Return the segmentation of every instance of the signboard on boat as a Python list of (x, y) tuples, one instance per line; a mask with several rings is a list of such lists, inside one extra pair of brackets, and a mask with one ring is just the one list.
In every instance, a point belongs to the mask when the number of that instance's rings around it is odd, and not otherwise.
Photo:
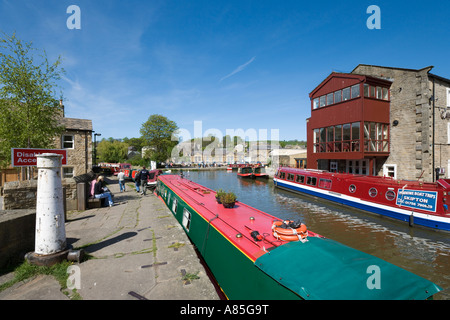
[(397, 196), (396, 204), (401, 207), (407, 207), (415, 209), (419, 209), (428, 211), (432, 212), (436, 212), (437, 192), (429, 191), (417, 190), (403, 189), (399, 189)]

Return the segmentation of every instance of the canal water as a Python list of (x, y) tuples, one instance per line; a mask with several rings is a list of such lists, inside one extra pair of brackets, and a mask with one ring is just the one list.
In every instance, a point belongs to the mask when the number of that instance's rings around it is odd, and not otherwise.
[(336, 205), (319, 199), (303, 196), (275, 188), (272, 179), (260, 180), (250, 180), (237, 177), (236, 171), (230, 172), (223, 170), (214, 171), (184, 171), (185, 177), (204, 186), (214, 190), (221, 189), (234, 192), (237, 196), (238, 200), (244, 203), (282, 219), (301, 220), (312, 231), (351, 247), (380, 258), (425, 278), (441, 286), (444, 290), (434, 296), (435, 300), (450, 300), (450, 234), (416, 227), (410, 227), (405, 223), (353, 209)]

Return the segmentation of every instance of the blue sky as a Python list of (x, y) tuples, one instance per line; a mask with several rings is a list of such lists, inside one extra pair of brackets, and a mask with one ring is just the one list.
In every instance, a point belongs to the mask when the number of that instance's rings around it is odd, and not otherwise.
[[(306, 120), (310, 115), (309, 93), (333, 71), (350, 72), (359, 64), (368, 64), (417, 69), (431, 65), (435, 67), (431, 72), (450, 79), (450, 1), (286, 1), (165, 0), (139, 1), (95, 0), (83, 1), (45, 0), (0, 0), (0, 29), (10, 35), (14, 30), (20, 39), (33, 42), (36, 48), (45, 49), (51, 61), (61, 54), (66, 74), (60, 84), (65, 98), (66, 116), (93, 120), (94, 130), (107, 138), (139, 137), (140, 126), (152, 114), (161, 114), (176, 122), (178, 126), (194, 134), (194, 121), (202, 121), (202, 131), (214, 128), (225, 134), (227, 129), (266, 129), (270, 140), (270, 129), (278, 129), (280, 140), (295, 139), (306, 140)], [(371, 4), (378, 5), (381, 11), (381, 29), (369, 30), (365, 24), (370, 15), (366, 11)], [(81, 13), (81, 29), (67, 29), (66, 22), (71, 15), (65, 12), (73, 4), (79, 6)]]

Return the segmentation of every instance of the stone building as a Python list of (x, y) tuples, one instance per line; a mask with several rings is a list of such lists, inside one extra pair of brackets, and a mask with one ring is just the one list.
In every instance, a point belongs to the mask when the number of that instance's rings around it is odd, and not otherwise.
[(353, 70), (351, 74), (369, 75), (393, 82), (390, 88), (390, 153), (377, 175), (389, 175), (398, 178), (415, 180), (421, 177), (425, 181), (430, 182), (435, 181), (435, 169), (440, 170), (440, 177), (450, 178), (450, 80), (431, 73), (433, 66), (429, 66), (421, 69), (410, 69), (360, 64)]
[(61, 125), (65, 126), (65, 130), (60, 136), (55, 138), (55, 149), (67, 149), (67, 165), (63, 166), (63, 178), (70, 178), (84, 174), (92, 170), (93, 161), (92, 150), (92, 120), (69, 118), (63, 117), (60, 121)]

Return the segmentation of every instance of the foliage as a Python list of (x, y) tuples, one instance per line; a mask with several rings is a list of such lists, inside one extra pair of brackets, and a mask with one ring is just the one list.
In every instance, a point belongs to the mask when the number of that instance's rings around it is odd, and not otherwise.
[(220, 198), (221, 202), (227, 204), (234, 203), (237, 199), (236, 195), (232, 192), (226, 192), (228, 193), (223, 193), (223, 194)]
[(176, 133), (178, 127), (175, 122), (170, 120), (162, 115), (154, 114), (149, 117), (147, 121), (143, 123), (140, 130), (141, 136), (146, 142), (153, 150), (148, 157), (151, 160), (158, 162), (164, 162), (170, 157), (172, 149), (177, 145), (178, 141), (172, 141), (172, 135)]
[(126, 162), (127, 158), (128, 145), (123, 142), (110, 138), (108, 139), (103, 139), (98, 143), (97, 148), (97, 154), (99, 158), (99, 162), (108, 162), (115, 163)]
[(3, 33), (3, 38), (0, 39), (0, 160), (0, 167), (10, 165), (11, 148), (47, 148), (54, 147), (54, 138), (64, 130), (58, 123), (58, 117), (62, 115), (62, 110), (56, 97), (57, 81), (61, 79), (61, 74), (65, 71), (60, 67), (61, 61), (60, 56), (53, 64), (48, 61), (45, 51), (36, 58), (33, 54), (34, 49), (31, 44), (18, 39), (15, 34), (8, 36)]

